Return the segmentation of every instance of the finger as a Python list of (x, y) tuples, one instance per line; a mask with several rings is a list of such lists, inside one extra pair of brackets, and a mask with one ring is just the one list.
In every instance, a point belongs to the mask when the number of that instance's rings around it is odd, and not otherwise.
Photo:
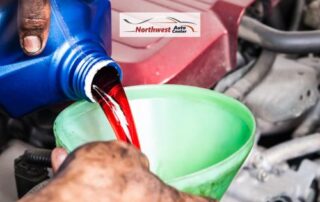
[(20, 42), (22, 48), (26, 54), (31, 55), (36, 55), (42, 52), (44, 48), (47, 41), (49, 29), (50, 19), (50, 0), (19, 0), (19, 18), (18, 18)]
[(56, 173), (64, 161), (67, 157), (67, 151), (65, 149), (61, 148), (55, 148), (52, 152), (51, 156), (52, 162), (52, 164), (53, 172)]

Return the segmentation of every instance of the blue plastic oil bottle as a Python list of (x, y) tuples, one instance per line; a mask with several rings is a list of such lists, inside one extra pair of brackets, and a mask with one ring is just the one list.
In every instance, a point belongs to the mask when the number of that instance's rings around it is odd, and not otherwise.
[(45, 49), (40, 55), (31, 57), (26, 55), (22, 50), (19, 44), (18, 28), (17, 24), (17, 4), (13, 3), (4, 8), (0, 9), (0, 106), (12, 116), (17, 117), (32, 111), (38, 108), (66, 100), (78, 100), (82, 99), (93, 100), (91, 92), (91, 84), (94, 77), (98, 70), (102, 68), (112, 67), (117, 68), (120, 74), (119, 66), (109, 57), (111, 49), (111, 10), (109, 0), (51, 0), (51, 21), (48, 41)]

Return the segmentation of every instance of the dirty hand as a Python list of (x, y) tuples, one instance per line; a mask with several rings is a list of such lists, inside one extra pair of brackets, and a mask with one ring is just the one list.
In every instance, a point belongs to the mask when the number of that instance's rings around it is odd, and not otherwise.
[[(146, 157), (132, 146), (119, 142), (101, 142), (99, 143), (92, 143), (82, 147), (70, 154), (60, 167), (58, 172), (54, 179), (45, 187), (39, 191), (31, 194), (22, 199), (20, 202), (40, 202), (44, 201), (51, 202), (55, 201), (64, 202), (70, 201), (87, 202), (93, 201), (98, 202), (169, 202), (214, 202), (214, 200), (207, 199), (189, 195), (178, 191), (173, 188), (166, 185), (158, 178), (149, 171), (149, 165)], [(55, 149), (52, 155), (53, 167), (56, 170), (66, 154), (62, 149)]]
[[(18, 21), (20, 44), (23, 50), (26, 54), (31, 56), (36, 55), (42, 52), (46, 44), (48, 36), (50, 20), (50, 0), (19, 0), (18, 15)], [(0, 0), (0, 9), (3, 4), (10, 3), (13, 0)]]

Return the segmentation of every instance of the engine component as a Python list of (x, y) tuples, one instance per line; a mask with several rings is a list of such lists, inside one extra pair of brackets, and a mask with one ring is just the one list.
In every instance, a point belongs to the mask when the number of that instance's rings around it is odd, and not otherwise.
[(0, 201), (3, 202), (12, 202), (17, 200), (17, 193), (15, 180), (14, 165), (14, 159), (18, 158), (26, 149), (30, 149), (34, 148), (32, 146), (22, 142), (18, 140), (12, 140), (7, 144), (7, 149), (0, 153)]
[(292, 31), (294, 31), (298, 30), (299, 26), (300, 25), (303, 14), (303, 13), (305, 6), (306, 3), (305, 0), (298, 0), (295, 2), (296, 6), (295, 4), (295, 9), (292, 17), (293, 17), (291, 24), (289, 29)]
[(251, 42), (256, 44), (268, 50), (269, 50), (281, 53), (300, 54), (307, 54), (311, 52), (320, 52), (320, 31), (302, 31), (290, 32), (277, 30), (267, 26), (256, 20), (252, 18), (246, 16), (242, 18), (241, 25), (239, 29), (239, 36), (244, 39)]
[(48, 179), (49, 179), (49, 173), (46, 167), (41, 167), (43, 166), (32, 164), (34, 163), (29, 163), (29, 159), (25, 158), (25, 155), (21, 155), (18, 159), (15, 160), (14, 165), (16, 184), (18, 196), (20, 198), (22, 197), (27, 193), (34, 187), (40, 183)]
[(298, 63), (299, 62), (303, 64), (307, 65), (314, 68), (318, 71), (320, 71), (320, 58), (315, 56), (316, 55), (310, 54), (309, 53), (308, 57), (303, 57), (298, 59)]
[[(222, 201), (229, 202), (319, 202), (320, 180), (319, 170), (320, 166), (319, 139), (320, 114), (319, 87), (320, 58), (316, 55), (308, 51), (319, 52), (320, 31), (298, 31), (307, 25), (311, 28), (320, 29), (319, 11), (320, 7), (320, 0), (259, 0), (255, 1), (261, 15), (255, 15), (247, 11), (250, 16), (258, 17), (259, 21), (244, 17), (241, 26), (240, 35), (246, 40), (240, 40), (240, 46), (237, 50), (238, 28), (240, 19), (245, 9), (253, 0), (135, 0), (135, 4), (130, 0), (115, 1), (112, 6), (113, 28), (113, 57), (122, 64), (125, 76), (124, 81), (125, 85), (160, 83), (177, 83), (207, 87), (211, 87), (230, 70), (230, 73), (216, 85), (215, 90), (226, 93), (245, 102), (254, 112), (259, 123), (258, 130), (264, 135), (256, 134), (256, 149)], [(168, 38), (119, 38), (119, 12), (154, 12), (202, 12), (202, 37), (194, 39)], [(53, 148), (52, 127), (53, 120), (57, 112), (46, 110), (18, 119), (0, 118), (0, 131), (10, 132), (11, 137), (22, 139), (38, 147)], [(14, 201), (16, 196), (12, 169), (13, 159), (25, 150), (15, 140), (0, 156), (0, 190), (0, 201)], [(305, 53), (309, 55), (279, 55), (279, 51), (286, 53)], [(276, 30), (286, 28), (295, 32)], [(236, 62), (236, 51), (240, 60)], [(29, 189), (28, 184), (21, 189)], [(265, 140), (272, 139), (271, 144)], [(266, 135), (278, 133), (273, 136), (266, 136)], [(49, 165), (49, 158), (45, 162)], [(43, 186), (46, 181), (38, 186)], [(231, 72), (236, 67), (235, 71)]]
[(55, 142), (53, 132), (53, 124), (54, 120), (58, 113), (62, 111), (63, 107), (68, 105), (61, 105), (63, 106), (58, 106), (50, 108), (42, 109), (27, 115), (18, 119), (11, 118), (7, 115), (0, 112), (0, 153), (1, 151), (1, 147), (4, 147), (8, 139), (18, 139), (23, 141), (28, 142), (34, 146), (41, 148), (46, 148), (51, 149), (55, 147)]
[[(220, 0), (174, 0), (170, 1), (156, 0), (135, 0), (135, 4), (130, 0), (112, 1), (113, 10), (112, 12), (113, 24), (113, 41), (112, 45), (113, 49), (112, 57), (119, 62), (122, 68), (124, 76), (124, 85), (171, 83), (185, 84), (206, 87), (212, 87), (227, 72), (236, 67), (237, 38), (238, 26), (240, 18), (245, 10), (254, 0), (234, 0), (230, 1)], [(119, 12), (201, 12), (201, 38), (120, 38), (119, 33)]]
[(310, 27), (316, 29), (320, 29), (320, 0), (313, 0), (308, 6), (306, 12), (305, 11), (304, 23)]
[(320, 149), (320, 134), (315, 134), (309, 136), (289, 141), (266, 150), (261, 148), (256, 148), (253, 152), (251, 156), (243, 170), (235, 181), (231, 186), (226, 196), (222, 202), (277, 202), (281, 201), (296, 202), (314, 202), (317, 196), (318, 187), (314, 187), (314, 182), (318, 180), (320, 176), (320, 165), (308, 160), (303, 160), (297, 171), (292, 167), (291, 169), (286, 162), (292, 159), (303, 156), (307, 154), (318, 152)]
[(1, 133), (0, 138), (0, 153), (4, 150), (6, 145), (9, 140), (9, 136), (7, 132), (7, 129), (8, 117), (5, 113), (0, 110), (0, 135)]
[(297, 171), (290, 169), (285, 170), (281, 173), (273, 174), (275, 173), (265, 173), (264, 182), (252, 176), (252, 174), (256, 169), (247, 169), (242, 172), (230, 187), (228, 192), (222, 202), (312, 202), (315, 200), (316, 196), (314, 188), (312, 187), (313, 183), (320, 175), (320, 166), (308, 160), (304, 160), (301, 165)]
[(276, 131), (282, 130), (282, 126), (299, 118), (315, 105), (319, 97), (319, 93), (317, 87), (320, 81), (319, 82), (318, 72), (313, 68), (300, 63), (294, 60), (286, 58), (282, 56), (278, 56), (275, 61), (269, 73), (248, 95), (244, 100), (247, 105), (253, 110), (258, 120), (258, 124), (260, 127), (262, 134), (274, 133)]
[(316, 130), (320, 125), (320, 103), (318, 100), (318, 102), (316, 105), (313, 110), (311, 110), (307, 116), (303, 121), (299, 127), (295, 129), (295, 130), (292, 135), (294, 138), (301, 137), (307, 134), (309, 134), (313, 131), (317, 131)]
[(311, 135), (293, 140), (275, 146), (269, 149), (264, 149), (260, 147), (256, 147), (248, 160), (246, 165), (235, 181), (231, 186), (226, 196), (222, 202), (274, 202), (278, 201), (299, 202), (314, 202), (317, 197), (318, 187), (313, 185), (319, 180), (320, 174), (320, 164), (307, 160), (303, 160), (300, 165), (297, 171), (294, 166), (290, 167), (287, 161), (290, 160), (320, 151), (320, 133)]
[(242, 78), (243, 78), (243, 76), (247, 74), (250, 69), (252, 68), (255, 63), (255, 60), (250, 61), (252, 62), (247, 63), (249, 64), (243, 66), (243, 67), (238, 69), (234, 72), (233, 73), (228, 75), (221, 80), (219, 82), (215, 87), (214, 90), (220, 92), (224, 92)]
[(312, 153), (314, 153), (320, 150), (320, 133), (316, 133), (318, 134), (309, 135), (304, 137), (294, 139), (281, 144), (279, 144), (269, 149), (263, 153), (264, 159), (264, 161), (271, 165), (278, 164), (285, 162), (291, 159), (292, 159)]
[(276, 54), (272, 52), (266, 51), (264, 51), (259, 58), (257, 62), (254, 66), (243, 78), (239, 80), (231, 87), (227, 90), (225, 91), (225, 95), (226, 94), (237, 99), (242, 100), (252, 89), (257, 84), (263, 79), (268, 72), (274, 61), (276, 56)]
[(31, 149), (24, 151), (24, 154), (17, 158), (14, 162), (14, 170), (15, 174), (16, 186), (19, 199), (26, 194), (32, 189), (36, 189), (36, 187), (42, 186), (43, 182), (49, 179), (49, 173), (48, 168), (51, 168), (51, 150), (41, 149), (36, 149), (30, 150)]
[(45, 167), (51, 167), (51, 150), (43, 149), (38, 149), (36, 150), (26, 150), (22, 157), (27, 163), (38, 165)]

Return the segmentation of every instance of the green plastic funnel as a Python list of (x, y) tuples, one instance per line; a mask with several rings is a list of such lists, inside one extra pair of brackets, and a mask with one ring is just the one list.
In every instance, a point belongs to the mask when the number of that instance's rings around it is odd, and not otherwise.
[[(255, 122), (251, 112), (239, 102), (224, 95), (209, 90), (193, 87), (170, 85), (153, 85), (149, 86), (142, 86), (130, 87), (126, 89), (135, 120), (142, 150), (149, 159), (152, 171), (169, 184), (180, 190), (199, 195), (220, 199), (226, 190), (252, 148), (254, 140)], [(84, 101), (73, 104), (62, 112), (55, 121), (54, 130), (57, 144), (70, 151), (85, 143), (100, 140), (114, 140), (115, 136), (102, 111), (98, 105)]]

